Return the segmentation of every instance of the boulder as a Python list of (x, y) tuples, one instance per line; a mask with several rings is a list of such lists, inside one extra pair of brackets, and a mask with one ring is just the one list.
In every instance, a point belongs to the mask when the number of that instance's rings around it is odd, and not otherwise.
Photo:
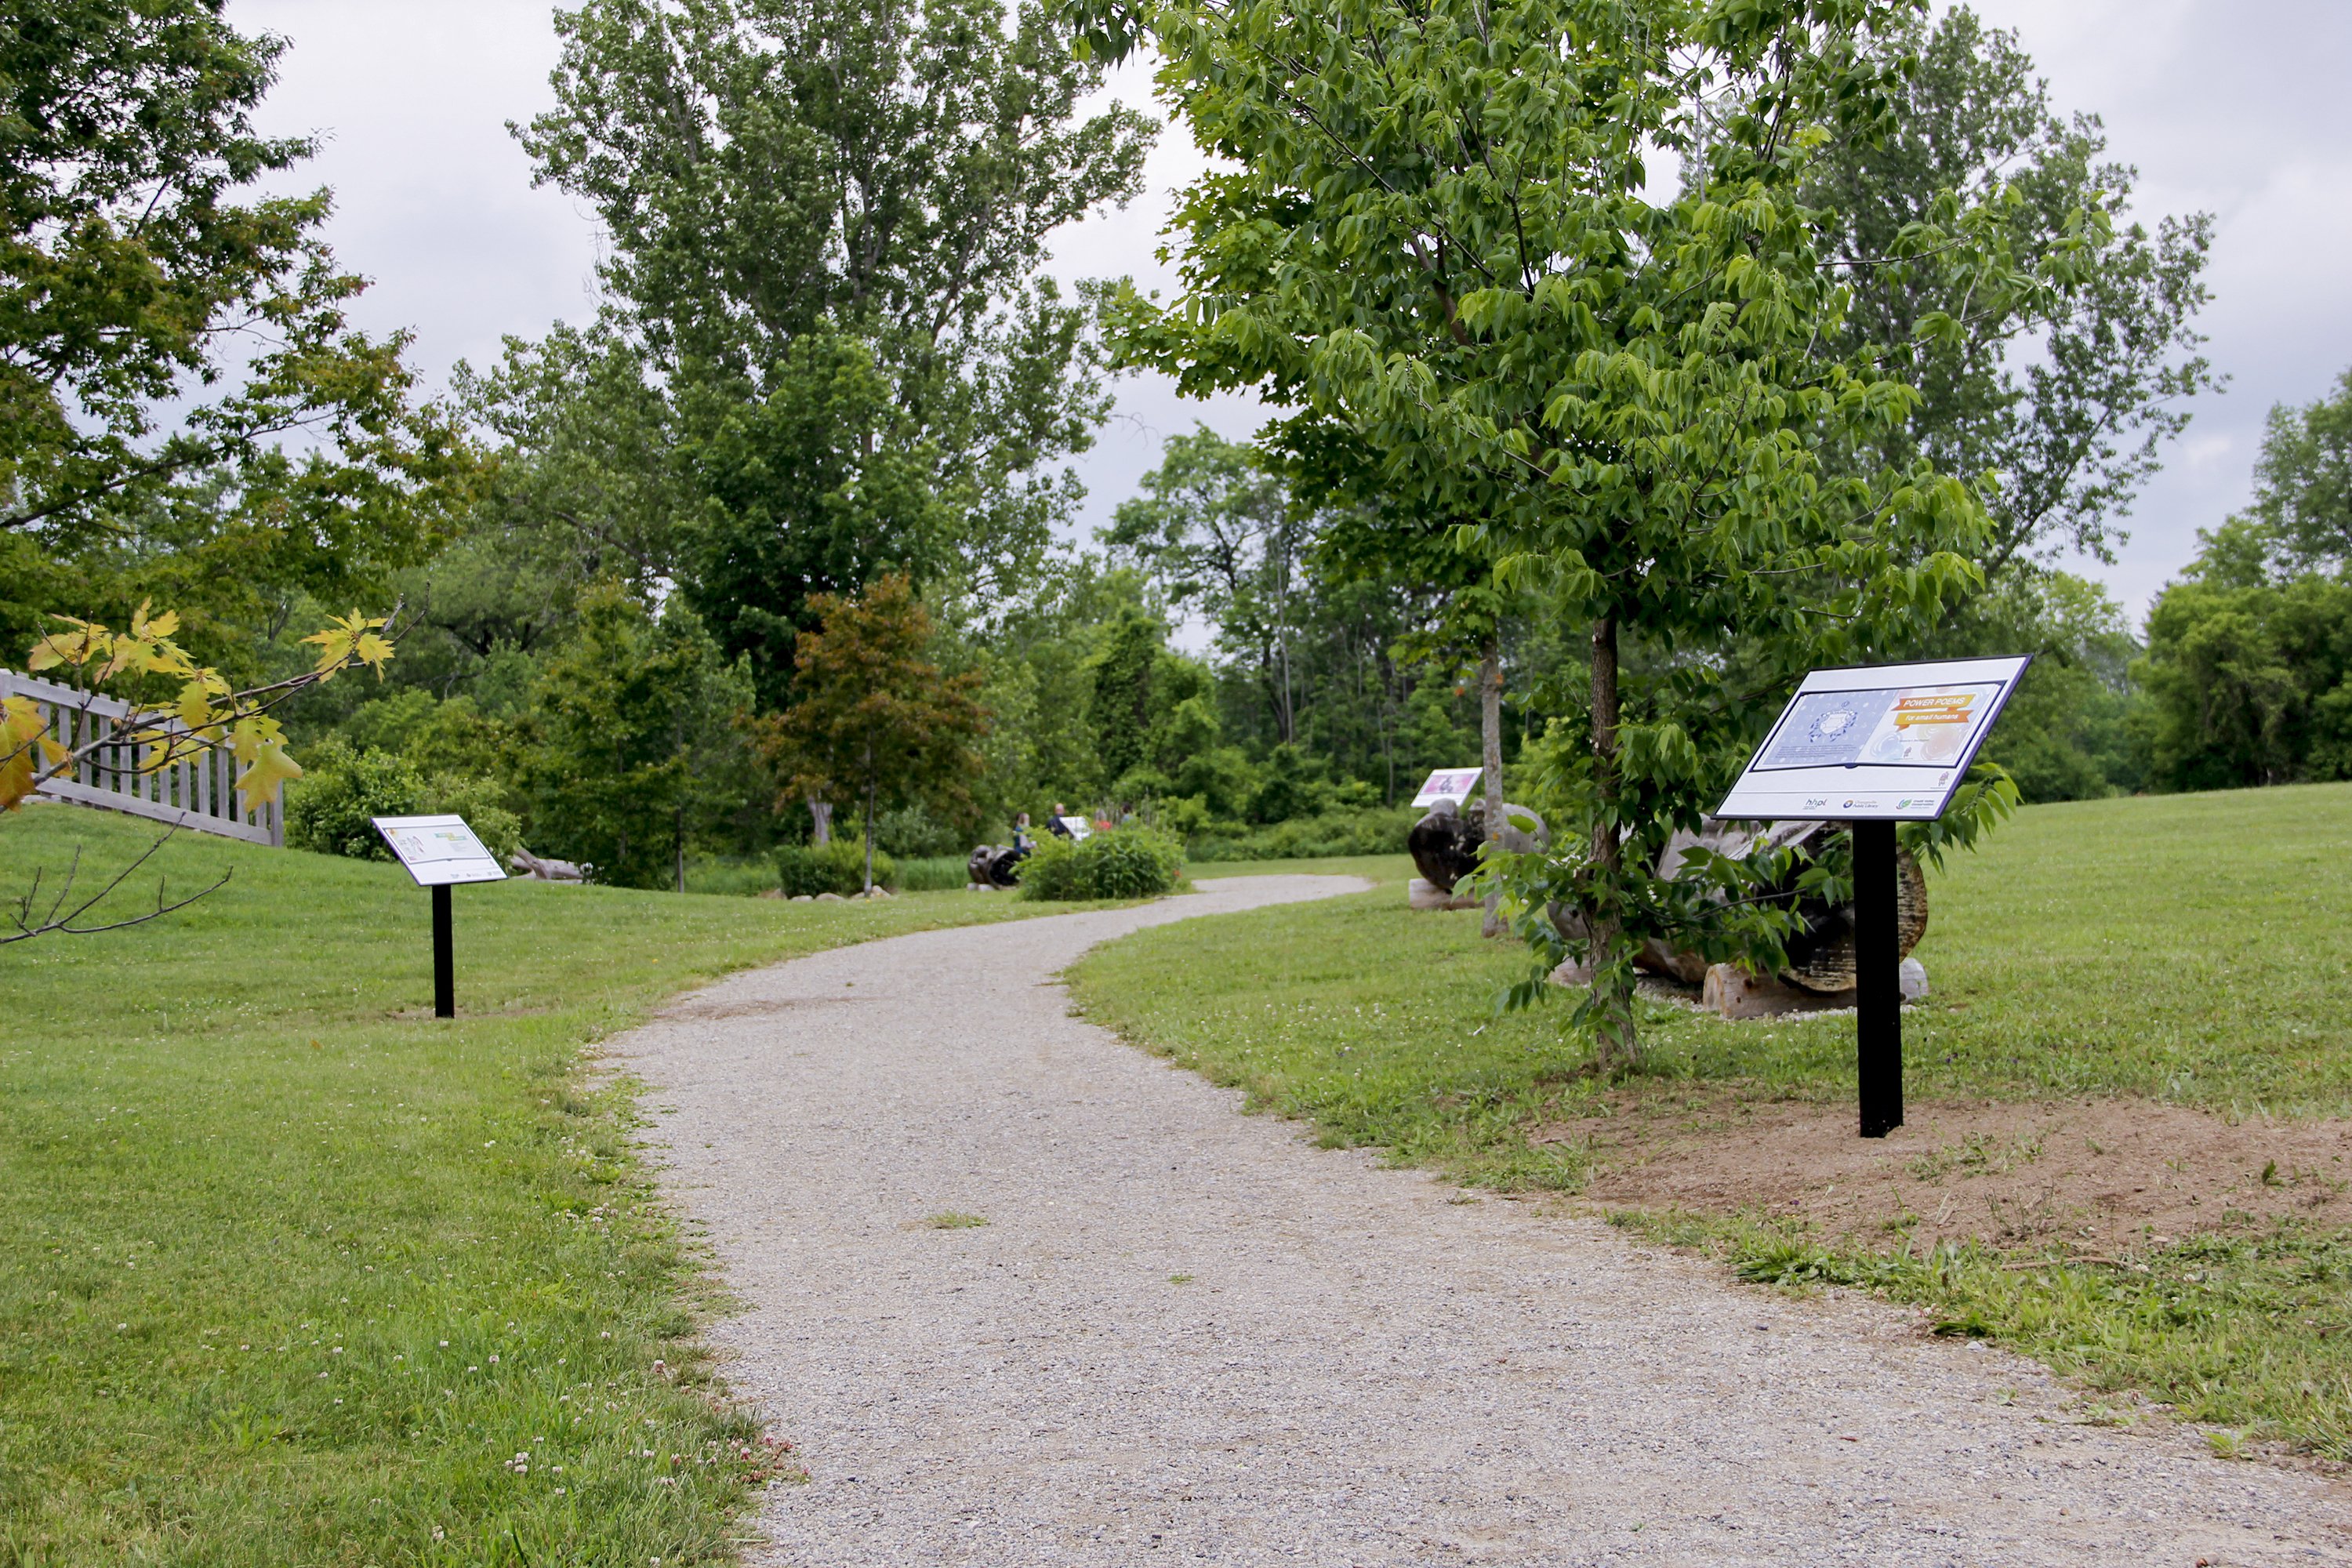
[(968, 858), (967, 868), (971, 886), (982, 889), (1011, 889), (1017, 885), (1019, 865), (1029, 854), (1028, 848), (993, 845), (982, 845), (974, 847)]
[[(1479, 847), (1486, 838), (1483, 800), (1473, 800), (1466, 809), (1449, 798), (1443, 798), (1409, 831), (1407, 847), (1423, 879), (1434, 887), (1450, 891), (1476, 868)], [(1505, 803), (1502, 847), (1510, 853), (1530, 853), (1549, 847), (1550, 835), (1540, 816), (1525, 807)], [(1528, 829), (1517, 825), (1523, 820), (1532, 824)]]

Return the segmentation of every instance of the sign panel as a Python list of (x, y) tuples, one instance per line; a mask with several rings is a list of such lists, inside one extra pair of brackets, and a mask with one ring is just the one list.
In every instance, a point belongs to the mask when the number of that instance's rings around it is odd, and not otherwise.
[(1062, 816), (1055, 819), (1073, 841), (1083, 841), (1092, 836), (1093, 828), (1087, 818), (1082, 816)]
[(418, 885), (426, 887), (506, 879), (507, 872), (460, 816), (448, 816), (371, 818), (373, 824)]
[(1717, 818), (1756, 820), (1927, 821), (1942, 815), (2032, 658), (2027, 656), (1818, 670), (1809, 673), (1755, 757), (1713, 816)]
[(1437, 770), (1430, 774), (1410, 804), (1416, 808), (1427, 808), (1442, 798), (1448, 798), (1465, 805), (1476, 787), (1483, 772), (1479, 766), (1466, 769)]

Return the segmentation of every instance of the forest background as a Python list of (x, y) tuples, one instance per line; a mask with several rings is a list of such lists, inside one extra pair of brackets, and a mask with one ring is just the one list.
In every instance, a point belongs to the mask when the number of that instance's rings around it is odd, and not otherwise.
[[(1286, 445), (1184, 434), (1097, 539), (1066, 544), (1077, 494), (1065, 467), (1105, 419), (1120, 347), (1105, 331), (1110, 283), (1063, 292), (1041, 270), (1056, 228), (1137, 195), (1151, 123), (1126, 108), (1081, 111), (1098, 79), (1050, 12), (958, 1), (860, 10), (762, 0), (682, 11), (600, 0), (559, 16), (557, 107), (516, 131), (546, 181), (595, 210), (609, 238), (602, 310), (422, 395), (401, 339), (368, 342), (342, 329), (337, 308), (361, 288), (314, 237), (330, 197), (236, 203), (257, 170), (298, 168), (310, 147), (249, 132), (282, 43), (238, 37), (194, 3), (132, 42), (219, 67), (183, 145), (68, 187), (100, 214), (199, 186), (249, 247), (247, 340), (207, 325), (163, 379), (115, 387), (71, 429), (18, 424), (7, 457), (16, 502), (0, 536), (0, 647), (26, 647), (58, 611), (120, 625), (145, 600), (179, 610), (190, 651), (245, 684), (303, 668), (299, 635), (332, 611), (402, 605), (401, 649), (386, 678), (318, 687), (283, 711), (306, 776), (289, 788), (291, 832), (307, 847), (371, 854), (368, 814), (457, 809), (502, 844), (591, 863), (611, 882), (676, 886), (689, 858), (751, 858), (830, 832), (830, 808), (773, 742), (777, 718), (804, 696), (795, 653), (824, 611), (887, 580), (913, 587), (899, 629), (986, 717), (960, 776), (907, 774), (878, 801), (877, 847), (894, 856), (953, 856), (1055, 805), (1160, 823), (1204, 858), (1398, 848), (1421, 775), (1481, 757), (1478, 655), (1494, 653), (1507, 779), (1585, 686), (1587, 649), (1530, 603), (1495, 599), (1465, 631), (1465, 566), (1439, 550), (1370, 559), (1354, 547), (1381, 507)], [(2032, 801), (2352, 776), (2352, 382), (2311, 408), (2275, 410), (2248, 510), (2208, 530), (2204, 553), (2135, 628), (2101, 588), (2057, 563), (2105, 553), (2210, 378), (2196, 328), (2211, 218), (2130, 214), (2131, 170), (2110, 160), (2095, 117), (2060, 115), (2015, 41), (1958, 9), (1879, 44), (1915, 58), (1891, 136), (1830, 148), (1809, 176), (1854, 258), (1876, 255), (1945, 190), (2021, 193), (2021, 247), (2052, 246), (2086, 202), (2116, 215), (2091, 282), (2047, 316), (2003, 320), (1924, 351), (1917, 416), (1855, 465), (1894, 468), (1921, 457), (1979, 483), (1996, 523), (1981, 591), (1896, 653), (2039, 655), (1989, 752)], [(1856, 342), (1906, 342), (1935, 302), (1861, 268), (1848, 324)], [(61, 101), (122, 73), (124, 61), (52, 50)], [(64, 161), (103, 173), (128, 125), (78, 131)], [(184, 402), (207, 372), (239, 386), (210, 419)], [(51, 372), (35, 358), (8, 367), (28, 387)]]

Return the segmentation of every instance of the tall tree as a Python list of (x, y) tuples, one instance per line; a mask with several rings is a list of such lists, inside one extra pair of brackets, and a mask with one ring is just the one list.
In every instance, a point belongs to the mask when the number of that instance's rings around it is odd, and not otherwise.
[(968, 801), (971, 783), (984, 763), (973, 745), (986, 732), (988, 715), (972, 696), (979, 674), (948, 675), (929, 657), (936, 627), (905, 576), (879, 577), (856, 596), (823, 595), (812, 605), (821, 624), (801, 637), (796, 652), (799, 698), (781, 713), (761, 721), (761, 745), (792, 796), (862, 799), (866, 850), (865, 887), (873, 889), (874, 823), (878, 809), (919, 805), (952, 809)]
[(1065, 300), (1043, 270), (1052, 230), (1135, 191), (1150, 125), (1116, 105), (1083, 118), (1078, 107), (1102, 80), (1034, 4), (1011, 12), (987, 0), (591, 0), (556, 16), (564, 52), (552, 79), (558, 106), (518, 132), (547, 181), (592, 203), (611, 235), (605, 334), (643, 362), (667, 403), (669, 440), (689, 490), (669, 569), (730, 652), (750, 653), (763, 705), (782, 703), (792, 688), (794, 638), (814, 623), (811, 595), (850, 591), (885, 569), (1000, 589), (1030, 570), (1077, 493), (1060, 459), (1085, 447), (1108, 407), (1084, 303)]
[[(1251, 384), (1359, 431), (1412, 503), (1468, 523), (1506, 577), (1586, 633), (1591, 679), (1558, 785), (1586, 849), (1580, 864), (1547, 862), (1520, 879), (1529, 935), (1559, 952), (1541, 911), (1556, 897), (1580, 910), (1596, 980), (1580, 1012), (1606, 1062), (1635, 1059), (1632, 953), (1653, 934), (1729, 953), (1778, 943), (1778, 918), (1651, 872), (1668, 835), (1697, 822), (1778, 693), (1808, 664), (1863, 658), (1931, 623), (1972, 584), (1990, 523), (1968, 487), (1920, 461), (1874, 473), (1840, 472), (1837, 454), (1903, 422), (1919, 396), (1872, 353), (1832, 343), (1848, 296), (1832, 216), (1804, 201), (1801, 183), (1826, 139), (1883, 131), (1893, 110), (1891, 71), (1873, 53), (1899, 8), (1853, 0), (1692, 5), (1611, 0), (1150, 0), (1094, 14), (1098, 47), (1150, 32), (1161, 53), (1160, 92), (1224, 163), (1195, 182), (1178, 210), (1184, 290), (1166, 310), (1126, 297), (1124, 339), (1136, 357), (1182, 370), (1192, 385)], [(2020, 199), (1999, 191), (1969, 204), (1948, 193), (1876, 263), (1903, 272), (1973, 268), (1968, 311), (2005, 318), (2028, 302), (2007, 229)], [(1679, 194), (1653, 195), (1645, 159), (1657, 148), (1705, 158), (1706, 177)], [(1947, 338), (1975, 319), (1950, 311), (1923, 319), (1922, 331)]]
[(2299, 409), (2278, 405), (2271, 409), (2254, 475), (2256, 494), (2245, 520), (2260, 528), (2263, 548), (2285, 572), (2352, 569), (2352, 371), (2346, 371), (2330, 395)]
[[(446, 425), (410, 407), (404, 334), (374, 339), (350, 329), (344, 312), (365, 281), (341, 270), (318, 234), (329, 213), (329, 195), (261, 196), (252, 187), (291, 170), (316, 149), (312, 139), (260, 136), (251, 117), (274, 79), (283, 39), (240, 35), (222, 18), (223, 0), (61, 0), (17, 10), (0, 26), (0, 534), (64, 554), (114, 544), (136, 517), (196, 510), (227, 532), (272, 531), (282, 552), (308, 545), (314, 567), (413, 554), (423, 524), (414, 493), (455, 455)], [(288, 437), (300, 437), (299, 458), (280, 449)]]
[[(2190, 417), (2185, 403), (2216, 385), (2194, 320), (2209, 297), (2203, 279), (2214, 224), (2210, 213), (2160, 217), (2153, 229), (2126, 218), (2137, 170), (2108, 158), (2105, 129), (2094, 114), (2061, 118), (2015, 33), (1989, 27), (1963, 5), (1931, 21), (1923, 11), (1897, 16), (1868, 42), (1874, 57), (1893, 67), (1885, 79), (1890, 113), (1852, 132), (1835, 130), (1803, 171), (1801, 199), (1830, 215), (1822, 249), (1842, 263), (1853, 300), (1832, 334), (1848, 353), (1889, 344), (1919, 399), (1909, 417), (1858, 444), (1851, 460), (1863, 468), (1906, 465), (1921, 455), (1945, 474), (1995, 477), (1984, 497), (1993, 526), (1981, 558), (1990, 578), (2037, 557), (2076, 549), (2109, 560), (2134, 499)], [(2074, 269), (2081, 286), (2007, 313), (1978, 312), (1969, 331), (1922, 339), (1922, 321), (1959, 310), (1972, 280), (1965, 272), (1881, 266), (1909, 226), (1931, 221), (1947, 192), (1977, 201), (2009, 193), (2011, 247), (2022, 263), (2079, 239), (2073, 215), (2097, 206), (2116, 216)]]
[(656, 616), (619, 584), (605, 582), (582, 595), (576, 625), (541, 671), (526, 727), (529, 742), (519, 769), (531, 831), (544, 850), (594, 865), (598, 880), (624, 886), (683, 888), (687, 848), (727, 805), (726, 773), (737, 770), (746, 750), (740, 724), (751, 702), (750, 680), (740, 660), (729, 661), (688, 609), (673, 603)]
[(1132, 559), (1162, 587), (1172, 607), (1195, 609), (1211, 622), (1221, 647), (1244, 664), (1263, 698), (1276, 744), (1297, 739), (1297, 682), (1291, 660), (1296, 607), (1308, 532), (1279, 478), (1264, 468), (1254, 449), (1202, 426), (1168, 441), (1160, 465), (1144, 477), (1140, 494), (1121, 504), (1100, 537), (1116, 559)]

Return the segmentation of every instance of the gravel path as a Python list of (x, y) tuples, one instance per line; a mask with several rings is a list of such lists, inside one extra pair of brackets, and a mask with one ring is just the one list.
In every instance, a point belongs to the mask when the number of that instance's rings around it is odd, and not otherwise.
[[(1352, 879), (1301, 877), (1204, 882), (1199, 894), (1134, 910), (1045, 918), (873, 942), (736, 977), (678, 1004), (617, 1047), (649, 1083), (673, 1192), (708, 1232), (747, 1311), (717, 1330), (735, 1387), (800, 1447), (813, 1481), (768, 1493), (761, 1563), (817, 1568), (890, 1564), (1130, 1565), (1168, 1557), (1224, 1564), (2117, 1564), (2352, 1563), (2352, 1506), (2336, 1482), (2205, 1456), (2195, 1434), (2095, 1427), (2038, 1367), (2002, 1352), (1921, 1338), (1915, 1316), (1857, 1300), (1794, 1301), (1732, 1283), (1706, 1263), (1640, 1251), (1605, 1226), (1497, 1200), (1469, 1203), (1441, 1182), (1306, 1143), (1291, 1124), (1236, 1114), (1236, 1099), (1072, 1018), (1052, 975), (1096, 942), (1159, 922), (1355, 889)], [(930, 1228), (924, 1218), (949, 1211), (986, 1216), (984, 1227)]]

